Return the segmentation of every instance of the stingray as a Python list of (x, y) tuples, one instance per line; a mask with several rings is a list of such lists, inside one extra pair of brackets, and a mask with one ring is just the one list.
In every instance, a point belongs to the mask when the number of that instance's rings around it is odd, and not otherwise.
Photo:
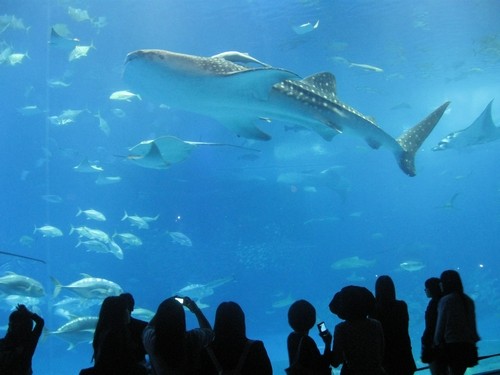
[(68, 50), (72, 49), (80, 43), (79, 39), (75, 38), (70, 38), (69, 34), (56, 30), (59, 28), (55, 24), (51, 29), (49, 44), (51, 46), (63, 49), (68, 49)]
[(374, 149), (385, 147), (393, 153), (399, 166), (408, 176), (416, 175), (414, 163), (415, 154), (440, 119), (449, 103), (444, 103), (419, 123), (405, 132), (397, 138), (393, 138), (378, 126), (372, 119), (339, 100), (336, 93), (336, 84), (334, 75), (326, 71), (303, 78), (288, 70), (273, 67), (263, 63), (256, 67), (245, 66), (254, 58), (234, 51), (209, 57), (196, 56), (161, 50), (139, 50), (127, 54), (124, 79), (131, 88), (147, 100), (172, 107), (197, 113), (214, 118), (239, 136), (259, 140), (269, 140), (271, 136), (256, 126), (256, 122), (277, 120), (309, 128), (328, 141), (338, 134), (350, 134), (362, 138)]
[(156, 169), (166, 169), (173, 165), (182, 161), (189, 157), (192, 151), (199, 146), (223, 146), (234, 147), (248, 150), (257, 151), (246, 147), (222, 143), (198, 142), (182, 140), (173, 136), (163, 136), (155, 139), (143, 141), (129, 149), (130, 153), (127, 159), (142, 167)]
[(492, 117), (492, 107), (493, 99), (486, 107), (478, 118), (476, 118), (472, 124), (468, 127), (459, 131), (453, 132), (449, 134), (438, 143), (439, 144), (432, 149), (434, 151), (438, 151), (450, 149), (461, 149), (472, 146), (492, 142), (500, 139), (500, 126), (495, 126)]

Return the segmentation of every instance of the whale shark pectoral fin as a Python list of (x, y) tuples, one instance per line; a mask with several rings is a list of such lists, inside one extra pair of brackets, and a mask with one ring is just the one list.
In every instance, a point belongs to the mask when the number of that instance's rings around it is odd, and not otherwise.
[(237, 136), (251, 139), (263, 141), (267, 141), (271, 139), (270, 135), (264, 132), (254, 125), (254, 119), (250, 117), (240, 117), (238, 118), (218, 118), (219, 121), (228, 129), (237, 134)]
[(400, 168), (409, 176), (415, 176), (416, 173), (414, 163), (415, 154), (439, 121), (444, 113), (450, 102), (446, 102), (440, 106), (419, 123), (405, 132), (399, 137), (396, 140), (401, 147), (401, 151), (395, 153)]

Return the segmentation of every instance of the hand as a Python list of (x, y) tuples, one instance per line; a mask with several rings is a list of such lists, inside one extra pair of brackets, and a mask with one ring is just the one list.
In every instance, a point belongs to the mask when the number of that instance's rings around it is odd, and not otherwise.
[(187, 308), (192, 312), (199, 310), (198, 306), (196, 305), (195, 301), (194, 301), (188, 297), (184, 297), (183, 305)]
[(16, 310), (22, 313), (29, 314), (31, 313), (29, 311), (24, 304), (19, 304), (16, 306)]
[(330, 347), (330, 346), (332, 342), (333, 338), (330, 332), (328, 330), (321, 334), (320, 335), (320, 336), (325, 344), (326, 346)]

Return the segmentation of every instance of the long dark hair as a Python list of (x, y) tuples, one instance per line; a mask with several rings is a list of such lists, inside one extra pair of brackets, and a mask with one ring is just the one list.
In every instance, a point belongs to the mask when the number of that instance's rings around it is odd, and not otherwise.
[(104, 299), (102, 303), (94, 335), (93, 343), (92, 343), (94, 351), (93, 357), (95, 360), (98, 355), (102, 342), (105, 336), (110, 330), (119, 329), (126, 333), (128, 332), (126, 327), (127, 307), (126, 301), (123, 298), (112, 296)]
[(226, 351), (233, 350), (241, 350), (247, 341), (246, 332), (245, 316), (241, 306), (234, 302), (222, 302), (218, 307), (216, 312), (214, 326), (214, 333), (215, 335), (214, 346), (225, 349)]
[(185, 355), (185, 341), (186, 329), (185, 314), (183, 306), (172, 297), (163, 301), (159, 306), (155, 315), (149, 324), (155, 329), (155, 340), (154, 351), (155, 355), (162, 359), (169, 367), (178, 368), (184, 359)]
[(454, 270), (446, 270), (441, 274), (440, 279), (442, 287), (443, 295), (444, 295), (456, 292), (462, 295), (464, 292), (462, 281), (460, 276), (458, 272)]
[(375, 298), (378, 305), (387, 306), (393, 304), (396, 300), (396, 292), (394, 283), (391, 277), (387, 275), (382, 275), (377, 278), (375, 285)]

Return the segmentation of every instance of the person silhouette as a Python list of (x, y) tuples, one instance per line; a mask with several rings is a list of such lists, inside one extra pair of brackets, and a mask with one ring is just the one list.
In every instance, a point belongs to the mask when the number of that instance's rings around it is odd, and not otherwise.
[[(198, 374), (200, 370), (201, 354), (203, 350), (213, 339), (213, 334), (210, 324), (194, 301), (187, 297), (170, 297), (160, 304), (155, 315), (143, 332), (143, 340), (144, 346), (150, 358), (153, 374), (157, 375), (178, 374)], [(198, 321), (199, 328), (186, 330), (186, 320), (184, 306), (194, 313)]]
[(287, 369), (287, 373), (295, 373), (297, 367), (317, 374), (331, 374), (330, 364), (330, 360), (332, 336), (328, 331), (320, 336), (325, 344), (323, 356), (320, 352), (315, 342), (309, 335), (310, 328), (313, 328), (316, 322), (316, 311), (313, 305), (304, 299), (293, 302), (288, 311), (288, 322), (293, 331), (289, 335), (287, 339), (287, 345), (290, 367)]
[(384, 337), (382, 327), (379, 321), (369, 318), (368, 315), (373, 312), (375, 305), (375, 298), (367, 288), (356, 286), (343, 287), (340, 292), (336, 293), (329, 305), (330, 311), (345, 321), (335, 325), (331, 361), (332, 366), (337, 367), (342, 363), (341, 375), (385, 375), (382, 365), (384, 352)]
[(473, 300), (465, 294), (461, 278), (458, 272), (454, 270), (446, 270), (440, 276), (441, 288), (443, 295), (439, 301), (436, 328), (434, 338), (434, 344), (442, 350), (442, 357), (448, 371), (448, 375), (463, 375), (468, 367), (476, 366), (478, 361), (478, 356), (476, 344), (480, 339), (476, 326), (475, 306)]
[(243, 375), (271, 375), (273, 372), (271, 363), (266, 350), (262, 341), (256, 340), (249, 340), (246, 336), (245, 314), (240, 306), (234, 302), (222, 302), (218, 307), (216, 311), (214, 326), (214, 340), (206, 349), (202, 355), (202, 364), (201, 368), (204, 375), (217, 375), (228, 371)]
[[(38, 315), (28, 310), (25, 305), (18, 304), (15, 310), (10, 314), (9, 319), (8, 329), (4, 338), (0, 340), (0, 374), (5, 375), (30, 375), (33, 373), (32, 368), (32, 359), (44, 326), (44, 320)], [(35, 325), (33, 328), (33, 321)]]
[(80, 371), (80, 375), (96, 374), (97, 375), (146, 375), (147, 371), (145, 367), (138, 364), (133, 354), (134, 348), (128, 327), (129, 319), (129, 313), (127, 309), (127, 303), (125, 299), (117, 296), (111, 296), (104, 299), (101, 306), (92, 344), (93, 348), (93, 352), (94, 366)]
[(126, 301), (127, 309), (129, 313), (129, 321), (128, 326), (130, 333), (131, 340), (133, 345), (133, 355), (136, 361), (141, 365), (146, 366), (146, 352), (142, 340), (142, 334), (148, 323), (142, 320), (135, 318), (131, 315), (135, 307), (135, 301), (131, 293), (123, 293), (118, 296)]
[(429, 364), (429, 369), (432, 375), (445, 375), (446, 373), (444, 364), (438, 357), (437, 350), (434, 345), (434, 337), (437, 319), (437, 314), (438, 304), (442, 294), (440, 287), (440, 279), (436, 277), (431, 277), (425, 281), (425, 290), (426, 296), (430, 299), (425, 312), (425, 328), (421, 338), (421, 362)]
[(414, 373), (416, 369), (416, 365), (412, 353), (411, 341), (409, 335), (409, 317), (407, 305), (404, 301), (397, 300), (394, 282), (390, 276), (386, 275), (382, 275), (377, 278), (375, 285), (375, 297), (376, 301), (374, 314), (371, 317), (380, 321), (384, 334), (385, 347), (383, 365), (384, 369), (388, 375), (410, 375)]

